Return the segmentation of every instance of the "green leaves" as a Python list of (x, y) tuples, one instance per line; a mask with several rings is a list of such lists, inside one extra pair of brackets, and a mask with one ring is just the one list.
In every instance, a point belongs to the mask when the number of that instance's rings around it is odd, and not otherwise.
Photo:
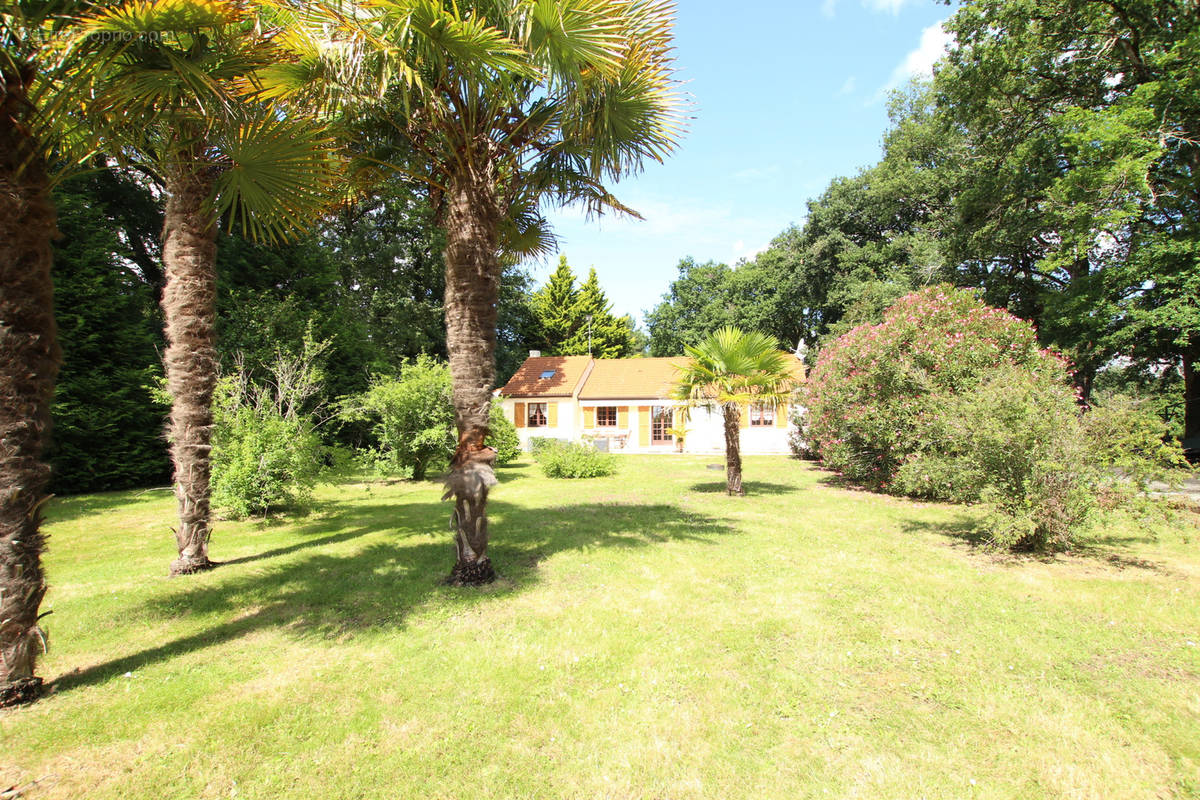
[(778, 349), (778, 343), (766, 335), (756, 332), (746, 332), (734, 327), (722, 327), (698, 344), (684, 347), (690, 360), (679, 372), (674, 398), (695, 406), (707, 406), (754, 402), (773, 405), (787, 400), (796, 385), (789, 361), (792, 357)]
[(215, 160), (223, 167), (217, 182), (217, 210), (223, 216), (228, 214), (230, 223), (256, 238), (274, 241), (303, 230), (335, 196), (335, 180), (339, 173), (332, 138), (318, 126), (265, 116), (243, 121), (217, 134)]

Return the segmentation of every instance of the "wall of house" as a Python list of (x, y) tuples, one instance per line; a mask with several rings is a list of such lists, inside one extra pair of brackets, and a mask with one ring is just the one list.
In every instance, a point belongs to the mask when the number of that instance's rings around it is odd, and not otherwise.
[[(529, 440), (534, 437), (555, 438), (574, 441), (580, 439), (580, 416), (577, 401), (573, 398), (507, 398), (501, 398), (501, 405), (507, 418), (514, 422), (523, 449), (529, 450)], [(547, 404), (547, 426), (528, 427), (528, 403), (543, 402)]]
[[(581, 401), (571, 398), (544, 399), (502, 398), (502, 406), (508, 419), (514, 421), (523, 448), (528, 450), (530, 437), (558, 438), (573, 441), (602, 438), (608, 440), (609, 452), (642, 453), (673, 453), (678, 451), (676, 443), (657, 444), (651, 441), (650, 409), (656, 405), (671, 405), (662, 399), (646, 398), (612, 401)], [(724, 431), (722, 414), (718, 411), (693, 408), (686, 423), (683, 452), (698, 454), (724, 454)], [(742, 454), (788, 454), (787, 436), (790, 428), (780, 423), (767, 427), (747, 426), (744, 418), (741, 433)], [(532, 428), (515, 421), (519, 411), (526, 423), (528, 402), (546, 402), (548, 406), (548, 426)], [(617, 406), (617, 426), (603, 426), (598, 424), (597, 407)], [(676, 409), (674, 425), (677, 429), (683, 424), (680, 409)], [(776, 414), (787, 414), (782, 408)]]

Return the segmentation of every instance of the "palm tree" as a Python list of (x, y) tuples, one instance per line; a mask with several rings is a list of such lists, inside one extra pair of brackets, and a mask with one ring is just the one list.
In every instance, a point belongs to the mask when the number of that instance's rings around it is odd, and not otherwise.
[(76, 132), (65, 137), (67, 112), (84, 92), (80, 77), (86, 67), (101, 63), (110, 50), (103, 42), (80, 48), (62, 48), (54, 38), (78, 23), (78, 4), (34, 2), (7, 3), (0, 13), (0, 707), (34, 699), (40, 694), (42, 679), (36, 675), (37, 656), (45, 646), (38, 609), (47, 589), (40, 559), (46, 541), (39, 528), (50, 469), (41, 459), (50, 424), (50, 405), (60, 357), (54, 320), (51, 277), (52, 241), (57, 235), (47, 156), (53, 145), (60, 160), (70, 162), (71, 144), (86, 151), (88, 141)]
[(690, 361), (680, 368), (673, 397), (685, 403), (688, 409), (699, 407), (722, 410), (723, 415), (726, 451), (727, 493), (732, 496), (744, 496), (740, 450), (741, 405), (750, 403), (777, 406), (786, 401), (796, 387), (789, 361), (793, 357), (779, 350), (778, 345), (772, 338), (757, 332), (746, 332), (733, 327), (722, 327), (695, 346), (684, 346)]
[(363, 153), (427, 186), (446, 232), (445, 318), (458, 439), (444, 498), (454, 498), (456, 561), (449, 581), (460, 585), (489, 582), (495, 575), (488, 556), (487, 494), (496, 481), (492, 468), (495, 452), (485, 445), (495, 370), (496, 318), (502, 258), (548, 250), (551, 240), (541, 208), (582, 202), (591, 214), (609, 210), (633, 213), (614, 198), (605, 185), (641, 168), (646, 159), (660, 161), (674, 149), (682, 124), (672, 67), (672, 3), (664, 0), (376, 0), (355, 10), (354, 17), (365, 24), (364, 33), (335, 47), (312, 45), (305, 56), (322, 81), (341, 74), (335, 83), (358, 102), (360, 124), (372, 133), (364, 141), (384, 146)]
[(257, 75), (262, 70), (286, 67), (289, 55), (273, 41), (299, 20), (284, 7), (219, 0), (133, 2), (101, 12), (80, 29), (85, 38), (128, 38), (129, 42), (95, 79), (95, 93), (82, 112), (87, 125), (101, 133), (104, 151), (154, 177), (166, 195), (162, 249), (165, 279), (162, 301), (167, 342), (165, 368), (172, 401), (169, 435), (179, 513), (177, 556), (169, 568), (172, 576), (210, 569), (210, 443), (213, 421), (211, 405), (217, 376), (216, 325), (216, 239), (219, 220), (225, 217), (256, 238), (271, 240), (300, 230), (331, 202), (334, 171), (331, 139), (301, 105), (284, 106), (261, 96)]

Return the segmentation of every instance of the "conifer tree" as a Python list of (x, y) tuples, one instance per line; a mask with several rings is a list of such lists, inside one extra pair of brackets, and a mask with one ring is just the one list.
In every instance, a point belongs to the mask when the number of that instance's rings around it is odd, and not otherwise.
[(571, 310), (571, 317), (574, 324), (572, 334), (557, 350), (562, 354), (590, 354), (597, 358), (620, 358), (632, 355), (634, 348), (632, 322), (628, 316), (616, 317), (612, 312), (612, 306), (599, 284), (597, 272), (592, 268), (587, 279), (578, 291), (576, 300)]
[(575, 277), (565, 254), (559, 256), (559, 263), (546, 285), (536, 292), (533, 299), (533, 308), (537, 321), (543, 350), (548, 354), (560, 355), (559, 346), (570, 338), (574, 330), (573, 326), (574, 320), (573, 313), (578, 297), (578, 291), (575, 285)]

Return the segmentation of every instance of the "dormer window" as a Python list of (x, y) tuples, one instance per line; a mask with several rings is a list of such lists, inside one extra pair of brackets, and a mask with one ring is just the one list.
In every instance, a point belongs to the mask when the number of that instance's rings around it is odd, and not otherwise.
[(553, 369), (542, 371), (540, 375), (540, 379), (548, 379), (554, 377), (557, 370)]

